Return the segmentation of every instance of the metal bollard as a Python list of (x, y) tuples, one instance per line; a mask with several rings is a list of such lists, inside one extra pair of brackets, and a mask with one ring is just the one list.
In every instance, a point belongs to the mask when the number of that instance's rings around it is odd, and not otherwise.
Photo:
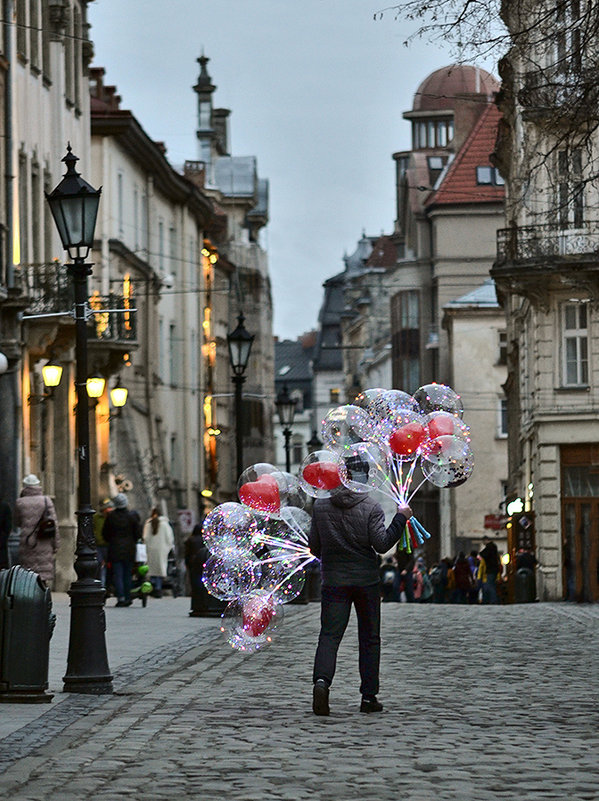
[(530, 603), (536, 601), (536, 585), (534, 572), (527, 568), (519, 568), (516, 572), (515, 576), (514, 603)]

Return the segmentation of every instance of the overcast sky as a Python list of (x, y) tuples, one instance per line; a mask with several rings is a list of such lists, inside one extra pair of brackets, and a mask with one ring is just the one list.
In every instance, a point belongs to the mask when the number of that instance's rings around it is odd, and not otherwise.
[(389, 12), (375, 22), (373, 14), (388, 4), (371, 0), (169, 0), (97, 0), (88, 7), (95, 52), (94, 65), (106, 68), (106, 83), (117, 85), (123, 108), (131, 110), (152, 139), (165, 141), (168, 158), (175, 167), (198, 157), (196, 136), (196, 96), (192, 89), (200, 70), (196, 60), (203, 51), (210, 59), (208, 69), (216, 87), (213, 105), (230, 109), (231, 155), (257, 157), (259, 176), (270, 181), (270, 220), (264, 241), (268, 250), (274, 301), (274, 334), (291, 340), (317, 325), (323, 280), (343, 270), (343, 252), (352, 252), (364, 229), (369, 236), (392, 231), (395, 217), (393, 152), (410, 147), (410, 127), (401, 114), (411, 108), (415, 89), (430, 72), (451, 62), (450, 53), (421, 42), (408, 48), (403, 45), (409, 30)]

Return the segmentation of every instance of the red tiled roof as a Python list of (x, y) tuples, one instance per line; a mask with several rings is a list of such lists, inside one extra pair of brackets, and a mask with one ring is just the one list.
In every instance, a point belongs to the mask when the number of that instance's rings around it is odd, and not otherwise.
[(498, 125), (501, 115), (495, 104), (489, 104), (450, 166), (439, 188), (428, 197), (426, 207), (442, 204), (501, 202), (504, 198), (504, 186), (477, 184), (476, 168), (480, 166), (491, 166), (490, 156), (494, 149)]

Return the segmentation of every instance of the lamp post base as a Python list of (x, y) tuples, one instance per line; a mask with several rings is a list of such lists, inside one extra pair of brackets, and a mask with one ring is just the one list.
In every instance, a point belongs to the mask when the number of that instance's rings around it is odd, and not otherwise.
[(106, 626), (104, 605), (105, 597), (105, 590), (100, 581), (89, 578), (75, 581), (71, 586), (68, 593), (71, 599), (71, 619), (67, 671), (63, 679), (63, 691), (84, 694), (113, 694), (112, 677), (109, 670), (105, 641), (105, 632)]

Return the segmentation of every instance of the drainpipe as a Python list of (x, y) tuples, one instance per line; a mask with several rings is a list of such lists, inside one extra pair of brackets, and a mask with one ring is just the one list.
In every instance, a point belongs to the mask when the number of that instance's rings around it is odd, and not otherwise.
[(12, 24), (14, 13), (14, 0), (3, 0), (4, 29), (3, 34), (3, 41), (4, 53), (8, 66), (6, 75), (5, 96), (5, 186), (7, 241), (4, 256), (6, 260), (6, 283), (8, 288), (14, 288), (13, 243), (13, 182), (14, 178), (13, 171), (13, 97), (12, 86), (13, 68), (12, 61), (13, 57), (12, 48)]

